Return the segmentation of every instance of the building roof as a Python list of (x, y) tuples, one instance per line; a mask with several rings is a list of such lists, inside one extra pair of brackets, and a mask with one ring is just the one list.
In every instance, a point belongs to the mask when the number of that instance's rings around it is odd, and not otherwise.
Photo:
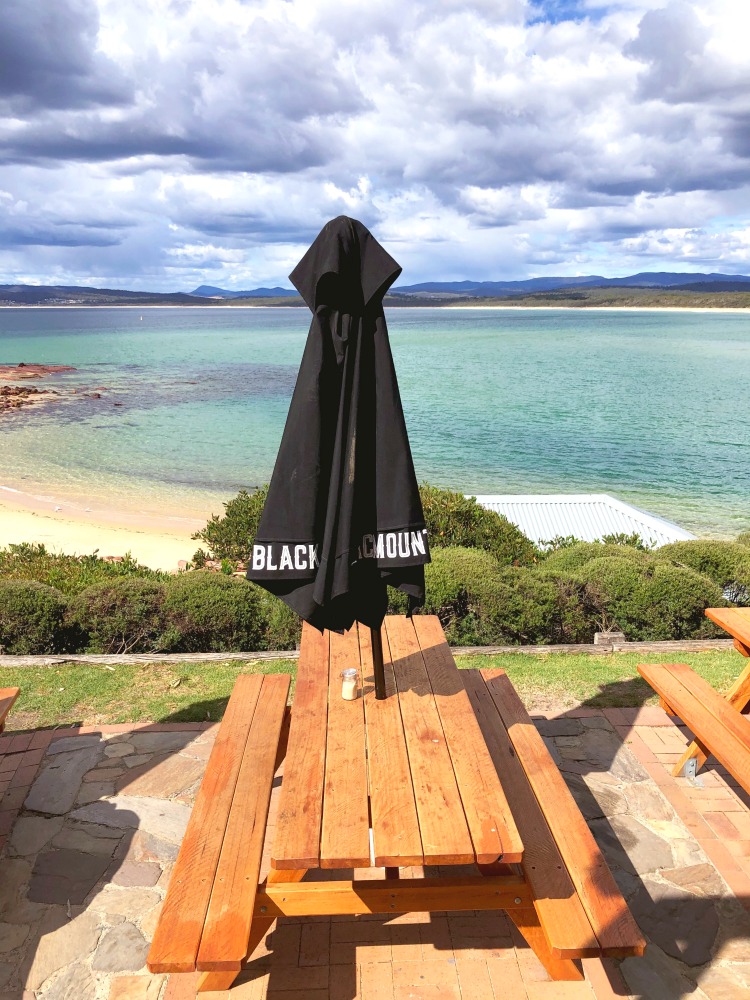
[(656, 515), (646, 512), (606, 494), (564, 494), (560, 495), (477, 495), (476, 499), (484, 507), (496, 511), (518, 526), (523, 533), (538, 545), (558, 537), (572, 536), (585, 541), (596, 541), (605, 535), (637, 533), (645, 544), (656, 547), (675, 541), (694, 539), (696, 535)]

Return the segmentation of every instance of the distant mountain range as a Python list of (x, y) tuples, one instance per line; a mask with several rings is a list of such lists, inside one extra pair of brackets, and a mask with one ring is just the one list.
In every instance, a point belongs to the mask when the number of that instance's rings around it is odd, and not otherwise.
[(275, 298), (291, 296), (298, 297), (298, 292), (294, 289), (278, 287), (269, 288), (261, 287), (250, 290), (233, 291), (206, 285), (202, 285), (192, 291), (189, 295), (200, 297), (223, 298), (231, 299), (238, 298)]
[(750, 276), (730, 275), (720, 273), (644, 272), (633, 275), (617, 278), (607, 278), (595, 275), (564, 277), (546, 277), (515, 281), (490, 281), (426, 282), (405, 286), (394, 286), (392, 293), (398, 295), (443, 295), (473, 297), (490, 297), (525, 294), (571, 288), (613, 287), (636, 288), (670, 288), (676, 290), (719, 291), (750, 291)]
[[(603, 296), (605, 292), (592, 292), (593, 289), (631, 289), (633, 294), (642, 298), (652, 291), (663, 290), (668, 298), (673, 292), (702, 293), (704, 297), (716, 293), (741, 292), (750, 293), (750, 276), (718, 273), (646, 272), (619, 278), (606, 278), (596, 275), (535, 278), (518, 281), (485, 281), (427, 282), (393, 287), (386, 301), (391, 305), (447, 304), (464, 299), (503, 299), (523, 297), (531, 302), (563, 298), (573, 300)], [(264, 299), (269, 305), (304, 305), (295, 289), (279, 287), (262, 287), (246, 290), (231, 290), (203, 284), (189, 293), (148, 292), (76, 286), (0, 284), (0, 305), (60, 305), (73, 306), (96, 305), (142, 305), (207, 306), (221, 303), (236, 305)], [(612, 304), (625, 304), (621, 294), (613, 293), (618, 300)], [(674, 299), (656, 304), (675, 304)]]
[(84, 286), (19, 285), (0, 285), (0, 305), (134, 305), (189, 305), (202, 304), (202, 300), (198, 300), (187, 293), (157, 293), (97, 288)]
[[(389, 296), (445, 297), (465, 297), (478, 298), (528, 294), (572, 288), (614, 287), (633, 288), (666, 288), (691, 291), (750, 291), (750, 276), (716, 273), (645, 272), (619, 278), (606, 278), (598, 275), (535, 278), (516, 281), (484, 281), (426, 282), (410, 285), (400, 285), (392, 287)], [(213, 286), (201, 285), (190, 294), (195, 296), (227, 299), (296, 297), (298, 293), (293, 289), (278, 287), (236, 291)]]

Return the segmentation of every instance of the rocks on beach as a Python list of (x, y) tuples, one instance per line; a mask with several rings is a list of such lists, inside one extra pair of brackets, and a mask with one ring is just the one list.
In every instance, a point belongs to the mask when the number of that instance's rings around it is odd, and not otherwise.
[(36, 387), (2, 386), (0, 389), (0, 412), (5, 412), (15, 410), (27, 405), (44, 401), (39, 397), (45, 397), (51, 395), (58, 395), (52, 390), (41, 390)]
[(32, 379), (43, 378), (48, 375), (64, 372), (71, 372), (76, 370), (73, 366), (59, 365), (29, 364), (22, 362), (17, 365), (4, 364), (0, 364), (0, 380), (9, 381), (16, 381), (22, 379)]
[[(89, 391), (79, 388), (74, 388), (63, 391), (51, 389), (41, 389), (34, 386), (13, 384), (0, 387), (0, 414), (16, 411), (24, 407), (46, 403), (67, 395), (77, 395), (84, 398), (101, 399), (102, 393), (107, 391), (107, 387), (99, 386)], [(39, 379), (60, 373), (77, 371), (73, 366), (59, 365), (27, 364), (23, 362), (17, 365), (0, 364), (0, 382), (16, 383), (22, 381)], [(115, 403), (116, 407), (123, 404)]]

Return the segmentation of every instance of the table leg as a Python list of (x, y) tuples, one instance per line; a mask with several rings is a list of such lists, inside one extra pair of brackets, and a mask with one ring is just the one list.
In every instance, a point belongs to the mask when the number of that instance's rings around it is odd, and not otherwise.
[[(197, 987), (197, 993), (229, 990), (240, 971), (239, 969), (225, 972), (207, 972), (202, 974)], [(249, 959), (276, 920), (276, 917), (256, 917), (252, 920), (245, 959)], [(283, 871), (271, 869), (267, 878), (267, 882), (279, 883), (300, 882), (304, 876), (307, 870), (297, 870)]]
[(545, 936), (535, 909), (531, 907), (507, 909), (506, 914), (513, 922), (552, 979), (556, 981), (583, 981), (584, 976), (579, 964), (570, 959), (561, 959), (553, 955)]
[[(728, 692), (727, 699), (738, 711), (743, 712), (750, 701), (750, 664), (749, 662)], [(735, 638), (734, 643), (735, 649), (745, 657), (750, 659), (750, 648)]]
[(236, 978), (239, 974), (240, 970), (225, 972), (204, 972), (198, 982), (197, 989), (198, 993), (206, 992), (223, 991), (230, 989)]
[[(748, 663), (726, 695), (726, 700), (742, 714), (750, 702), (750, 665)], [(699, 770), (705, 763), (711, 752), (698, 740), (694, 740), (687, 748), (674, 767), (672, 773), (675, 777), (680, 776), (687, 761), (696, 758), (696, 770)], [(737, 639), (734, 639), (734, 646), (744, 657), (750, 657), (750, 648), (746, 646)]]
[[(250, 958), (255, 950), (277, 919), (276, 917), (261, 917), (253, 917), (251, 925), (246, 956), (246, 960)], [(307, 872), (307, 869), (295, 870), (284, 870), (270, 869), (266, 882), (278, 884), (301, 882)]]
[(478, 864), (477, 866), (483, 875), (496, 876), (515, 875), (519, 874), (518, 870), (503, 862), (498, 861), (488, 864)]

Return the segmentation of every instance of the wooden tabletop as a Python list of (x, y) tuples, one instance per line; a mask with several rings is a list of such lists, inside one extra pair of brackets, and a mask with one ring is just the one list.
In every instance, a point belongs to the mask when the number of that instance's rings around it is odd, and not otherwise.
[(744, 646), (750, 649), (750, 608), (707, 608), (705, 614)]
[[(304, 626), (271, 866), (281, 869), (396, 867), (520, 861), (523, 848), (506, 796), (439, 622), (436, 616), (387, 617), (382, 630), (387, 699), (375, 700), (369, 629), (356, 626), (343, 636)], [(341, 699), (341, 670), (351, 666), (359, 668), (364, 694), (353, 702)]]

